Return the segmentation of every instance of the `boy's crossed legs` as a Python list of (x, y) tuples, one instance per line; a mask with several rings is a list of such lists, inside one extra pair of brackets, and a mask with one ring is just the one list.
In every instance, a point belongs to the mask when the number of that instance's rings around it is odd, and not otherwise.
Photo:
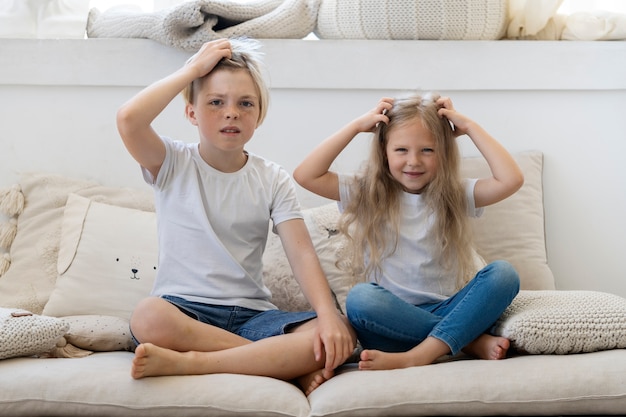
[(295, 326), (287, 333), (258, 340), (254, 342), (222, 328), (201, 322), (184, 313), (176, 306), (161, 298), (150, 298), (141, 302), (133, 314), (131, 326), (134, 337), (143, 342), (136, 349), (131, 372), (131, 376), (136, 379), (150, 376), (225, 373), (231, 373), (266, 376), (286, 380), (296, 380), (307, 395), (333, 375), (324, 368), (324, 354), (320, 361), (316, 361), (313, 349), (317, 320), (313, 319)]

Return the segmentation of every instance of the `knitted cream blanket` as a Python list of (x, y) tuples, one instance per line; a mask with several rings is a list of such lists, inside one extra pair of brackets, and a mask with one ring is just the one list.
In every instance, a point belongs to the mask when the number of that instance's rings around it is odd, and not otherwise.
[(94, 9), (90, 10), (87, 26), (87, 35), (91, 38), (146, 38), (155, 40), (166, 45), (193, 52), (197, 51), (205, 42), (219, 38), (243, 36), (262, 39), (275, 38), (301, 39), (311, 33), (315, 27), (320, 0), (260, 0), (244, 3), (225, 0), (193, 0), (159, 11), (151, 13), (136, 12), (122, 9), (109, 9), (104, 12)]

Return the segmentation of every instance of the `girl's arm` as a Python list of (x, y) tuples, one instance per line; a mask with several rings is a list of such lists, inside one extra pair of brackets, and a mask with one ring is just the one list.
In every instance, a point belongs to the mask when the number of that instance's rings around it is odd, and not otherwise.
[(320, 143), (299, 165), (294, 171), (293, 177), (304, 188), (323, 197), (339, 201), (339, 187), (337, 173), (328, 170), (332, 163), (358, 133), (374, 131), (373, 130), (379, 122), (388, 123), (388, 119), (384, 112), (392, 107), (393, 99), (384, 97), (375, 108), (350, 122), (337, 132)]
[(336, 307), (333, 296), (313, 245), (307, 227), (302, 219), (294, 219), (278, 223), (277, 230), (290, 265), (303, 293), (317, 314), (318, 324), (317, 335), (314, 340), (314, 350), (316, 360), (321, 361), (323, 352), (326, 352), (325, 369), (330, 372), (345, 361), (352, 353), (355, 346), (354, 339)]
[(153, 129), (151, 125), (153, 121), (180, 92), (194, 80), (209, 73), (221, 59), (231, 55), (230, 42), (224, 38), (207, 43), (177, 71), (147, 87), (121, 106), (117, 113), (117, 124), (120, 135), (127, 149), (133, 158), (156, 178), (158, 172), (165, 157), (165, 148), (159, 136)]
[(522, 185), (524, 180), (523, 175), (517, 163), (507, 150), (495, 139), (478, 124), (455, 110), (450, 99), (442, 96), (437, 102), (440, 106), (439, 115), (448, 119), (453, 125), (457, 135), (467, 134), (486, 160), (490, 168), (493, 177), (479, 179), (475, 185), (474, 194), (476, 207), (482, 207), (496, 203), (515, 193)]

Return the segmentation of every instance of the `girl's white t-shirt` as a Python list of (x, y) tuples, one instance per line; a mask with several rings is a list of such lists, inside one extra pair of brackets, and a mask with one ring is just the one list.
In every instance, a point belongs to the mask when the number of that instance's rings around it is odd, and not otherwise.
[[(456, 284), (457, 278), (455, 274), (443, 269), (435, 257), (434, 239), (433, 232), (434, 216), (427, 206), (421, 194), (413, 194), (404, 192), (401, 197), (401, 215), (398, 245), (396, 251), (390, 256), (384, 258), (381, 264), (381, 271), (375, 271), (367, 278), (371, 282), (375, 282), (409, 303), (415, 305), (437, 302), (447, 299), (456, 292)], [(474, 189), (477, 179), (465, 179), (464, 183), (466, 192), (468, 215), (472, 217), (479, 217), (484, 209), (475, 207), (474, 196)], [(347, 175), (339, 175), (340, 191), (339, 211), (342, 211), (350, 198), (350, 185), (354, 177)], [(368, 257), (366, 252), (365, 257), (366, 263)]]
[(159, 243), (159, 261), (153, 292), (155, 296), (167, 294), (181, 297), (191, 301), (220, 305), (235, 305), (258, 310), (274, 309), (269, 289), (264, 285), (262, 277), (262, 259), (271, 220), (274, 226), (284, 221), (302, 217), (293, 181), (287, 172), (277, 164), (250, 153), (244, 167), (233, 173), (225, 173), (212, 168), (199, 155), (197, 143), (190, 144), (163, 137), (167, 155), (156, 179), (143, 168), (144, 180), (154, 187)]

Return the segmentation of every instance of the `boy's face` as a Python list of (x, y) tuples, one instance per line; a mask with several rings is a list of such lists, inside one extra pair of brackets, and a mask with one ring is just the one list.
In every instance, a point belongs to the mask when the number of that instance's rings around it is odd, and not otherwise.
[(227, 152), (232, 151), (241, 151), (246, 143), (250, 140), (257, 126), (260, 112), (258, 93), (252, 78), (246, 70), (218, 69), (207, 76), (201, 84), (196, 95), (195, 103), (186, 105), (187, 118), (199, 128), (201, 147), (210, 148), (212, 152), (217, 151)]

